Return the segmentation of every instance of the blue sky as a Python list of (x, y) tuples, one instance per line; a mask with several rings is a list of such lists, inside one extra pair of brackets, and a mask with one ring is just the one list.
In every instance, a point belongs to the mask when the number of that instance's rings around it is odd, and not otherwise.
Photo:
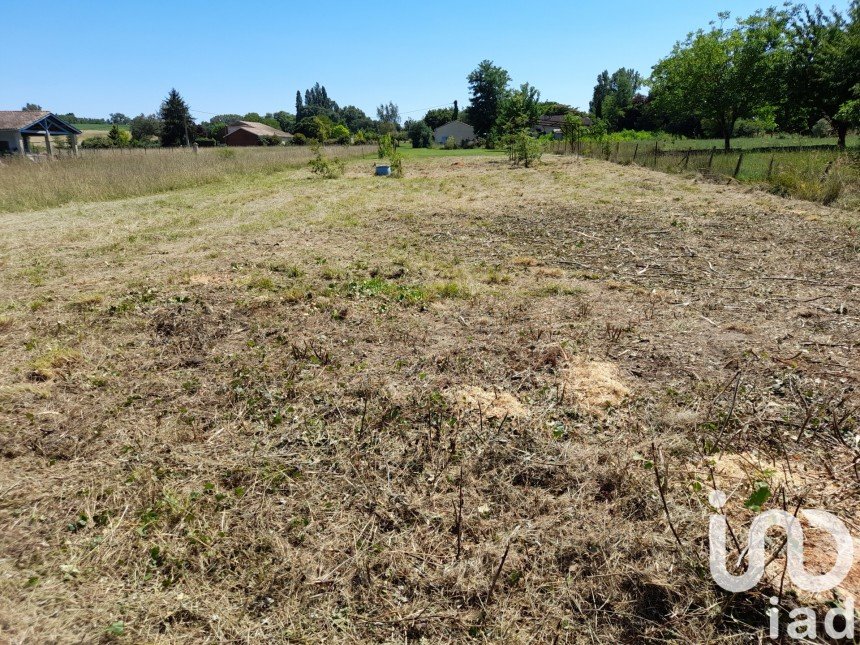
[[(483, 58), (507, 68), (516, 84), (527, 81), (538, 87), (544, 97), (587, 109), (596, 75), (602, 70), (632, 67), (647, 75), (652, 65), (689, 31), (707, 25), (721, 9), (742, 17), (767, 4), (752, 0), (723, 0), (719, 2), (616, 0), (612, 2), (433, 1), (392, 3), (356, 2), (229, 2), (225, 0), (121, 1), (3, 0), (4, 30), (0, 75), (3, 80), (0, 109), (18, 109), (28, 100), (58, 113), (73, 112), (80, 116), (103, 116), (116, 111), (130, 115), (155, 111), (170, 87), (177, 87), (201, 121), (211, 113), (237, 113), (294, 110), (295, 92), (320, 81), (340, 105), (355, 104), (373, 116), (376, 104), (392, 100), (400, 106), (402, 117), (420, 118), (428, 108), (468, 100), (466, 76)], [(40, 16), (62, 15), (46, 30), (39, 24)], [(844, 10), (847, 0), (834, 4)]]

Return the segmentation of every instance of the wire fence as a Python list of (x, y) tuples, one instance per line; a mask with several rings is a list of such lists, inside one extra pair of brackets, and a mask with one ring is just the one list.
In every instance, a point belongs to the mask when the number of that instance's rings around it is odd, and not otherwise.
[(691, 172), (751, 181), (769, 181), (780, 173), (801, 168), (807, 173), (811, 170), (810, 165), (815, 166), (824, 179), (836, 161), (847, 153), (832, 146), (809, 146), (756, 148), (743, 150), (705, 149), (691, 147), (686, 150), (662, 148), (659, 141), (618, 142), (580, 141), (573, 144), (565, 141), (552, 141), (547, 151), (559, 154), (573, 154), (627, 165), (632, 164), (672, 173)]

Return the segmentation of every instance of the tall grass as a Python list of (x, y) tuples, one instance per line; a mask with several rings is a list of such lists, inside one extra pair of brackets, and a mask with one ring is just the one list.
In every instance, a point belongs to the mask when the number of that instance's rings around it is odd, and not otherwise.
[[(95, 202), (146, 195), (218, 182), (232, 175), (273, 172), (306, 164), (313, 156), (313, 150), (302, 147), (278, 147), (274, 148), (201, 148), (197, 154), (187, 149), (143, 149), (86, 151), (79, 157), (68, 157), (51, 161), (33, 162), (26, 158), (10, 157), (0, 161), (0, 213), (45, 209), (73, 202)], [(327, 155), (343, 158), (364, 156), (376, 149), (372, 146), (338, 147), (327, 148)]]
[[(837, 150), (799, 149), (760, 151), (737, 150), (726, 153), (719, 149), (714, 151), (693, 148), (684, 150), (663, 147), (663, 142), (648, 141), (596, 142), (586, 141), (581, 145), (581, 155), (624, 164), (633, 163), (669, 173), (696, 172), (715, 177), (733, 177), (739, 181), (763, 184), (776, 194), (830, 205), (844, 197), (840, 205), (854, 209), (860, 198), (860, 154), (857, 150), (841, 151)], [(567, 152), (566, 147), (555, 141), (551, 147), (556, 152)]]
[[(799, 135), (778, 134), (753, 137), (734, 137), (731, 142), (733, 151), (762, 148), (787, 147), (785, 148), (836, 146), (838, 141), (836, 137), (826, 137), (822, 138)], [(613, 142), (618, 141), (643, 141), (650, 138), (652, 146), (655, 140), (659, 140), (661, 149), (683, 151), (690, 149), (697, 150), (723, 149), (724, 143), (722, 139), (691, 139), (662, 134), (658, 136), (648, 136), (648, 133), (627, 131), (608, 135), (607, 139)], [(850, 135), (847, 139), (847, 146), (852, 147), (860, 146), (860, 135)], [(644, 134), (645, 136), (635, 136)]]

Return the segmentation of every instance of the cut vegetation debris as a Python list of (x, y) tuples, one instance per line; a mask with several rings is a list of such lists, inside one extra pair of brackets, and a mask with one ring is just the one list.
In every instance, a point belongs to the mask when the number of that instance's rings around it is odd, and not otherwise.
[[(315, 181), (305, 162), (259, 166), (255, 152), (222, 161), (195, 186), (182, 179), (170, 193), (156, 161), (140, 166), (136, 185), (84, 190), (70, 176), (28, 195), (32, 181), (2, 188), (6, 211), (77, 202), (51, 210), (0, 214), (0, 638), (12, 642), (578, 643), (585, 642), (756, 642), (767, 638), (769, 596), (779, 594), (782, 572), (772, 567), (755, 591), (730, 595), (717, 588), (708, 573), (708, 493), (714, 482), (726, 487), (732, 529), (744, 541), (754, 508), (823, 508), (845, 519), (857, 534), (860, 303), (857, 213), (633, 166), (547, 155), (539, 166), (515, 170), (500, 156), (414, 157), (400, 181), (379, 181), (370, 174), (368, 159), (347, 160), (340, 179)], [(831, 595), (802, 601), (823, 614)], [(800, 599), (786, 592), (781, 605), (789, 611)], [(727, 464), (754, 464), (730, 477)]]
[(617, 366), (609, 362), (584, 360), (579, 358), (570, 362), (569, 366), (562, 371), (562, 386), (565, 392), (570, 393), (574, 399), (574, 403), (584, 411), (591, 414), (603, 415), (608, 409), (619, 406), (630, 393), (628, 387), (623, 383)]
[(477, 387), (467, 387), (455, 393), (453, 397), (454, 404), (459, 407), (462, 411), (476, 413), (488, 419), (504, 419), (509, 417), (515, 419), (526, 418), (529, 413), (527, 408), (518, 401), (516, 397), (506, 392), (490, 391)]

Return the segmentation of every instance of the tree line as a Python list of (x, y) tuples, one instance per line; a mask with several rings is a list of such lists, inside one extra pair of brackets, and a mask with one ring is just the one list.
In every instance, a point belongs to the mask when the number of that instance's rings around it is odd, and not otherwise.
[[(610, 131), (629, 129), (667, 132), (692, 137), (720, 137), (729, 150), (733, 136), (782, 132), (809, 134), (832, 130), (842, 148), (849, 130), (860, 125), (860, 1), (854, 0), (845, 13), (802, 5), (766, 9), (733, 21), (727, 12), (720, 13), (707, 29), (699, 29), (675, 44), (671, 52), (654, 66), (650, 78), (643, 78), (636, 70), (620, 69), (610, 76), (606, 70), (598, 76), (589, 110)], [(637, 91), (646, 84), (650, 90), (646, 95)]]
[[(860, 0), (853, 0), (846, 13), (798, 4), (762, 10), (733, 22), (729, 13), (721, 12), (708, 28), (692, 32), (653, 67), (650, 78), (628, 67), (599, 73), (587, 114), (561, 103), (540, 100), (540, 92), (528, 83), (512, 88), (509, 72), (485, 59), (467, 77), (471, 102), (458, 118), (472, 125), (481, 142), (491, 147), (500, 142), (510, 145), (511, 138), (532, 132), (542, 116), (567, 115), (559, 124), (563, 138), (573, 141), (585, 135), (595, 138), (618, 131), (664, 132), (687, 137), (720, 137), (729, 150), (733, 136), (782, 132), (806, 134), (836, 134), (839, 147), (845, 147), (848, 130), (860, 126)], [(426, 131), (458, 117), (450, 108), (430, 110), (420, 122), (406, 122), (413, 145), (430, 145)]]
[[(108, 119), (82, 119), (72, 114), (59, 116), (70, 123), (101, 123), (114, 125), (107, 136), (88, 139), (81, 144), (87, 147), (159, 146), (170, 147), (194, 144), (205, 146), (224, 143), (228, 124), (238, 121), (259, 122), (293, 135), (293, 144), (312, 142), (361, 143), (375, 140), (383, 134), (397, 134), (402, 132), (399, 109), (392, 101), (377, 107), (377, 119), (372, 119), (358, 107), (351, 105), (341, 107), (329, 97), (325, 87), (317, 83), (303, 93), (297, 90), (295, 113), (282, 110), (261, 114), (254, 112), (243, 114), (221, 114), (212, 116), (207, 120), (197, 122), (185, 100), (174, 87), (162, 102), (158, 112), (129, 117), (120, 113), (111, 114)], [(262, 145), (281, 145), (281, 140), (277, 137), (262, 137)], [(23, 109), (40, 110), (39, 105), (29, 104)]]
[[(399, 107), (392, 102), (378, 105), (375, 120), (353, 104), (341, 107), (320, 83), (296, 93), (294, 114), (285, 110), (266, 113), (222, 114), (197, 123), (183, 98), (174, 88), (164, 100), (158, 113), (133, 117), (114, 112), (108, 119), (79, 119), (72, 114), (60, 116), (71, 123), (94, 122), (128, 126), (131, 137), (127, 144), (116, 131), (102, 140), (103, 145), (151, 145), (156, 139), (163, 147), (197, 143), (208, 146), (223, 142), (229, 123), (239, 120), (260, 122), (293, 135), (295, 144), (309, 141), (364, 142), (389, 133), (396, 138), (409, 138), (416, 147), (432, 146), (432, 130), (450, 121), (460, 120), (472, 125), (480, 143), (490, 147), (533, 134), (542, 116), (564, 116), (558, 122), (566, 140), (628, 130), (666, 133), (691, 137), (721, 137), (727, 150), (734, 136), (777, 132), (820, 133), (832, 130), (843, 148), (850, 128), (860, 126), (860, 0), (853, 0), (845, 13), (797, 4), (761, 10), (748, 17), (733, 20), (726, 11), (707, 27), (690, 33), (653, 67), (649, 78), (628, 67), (598, 75), (588, 113), (556, 101), (542, 101), (538, 89), (526, 82), (514, 87), (508, 71), (486, 59), (468, 74), (469, 105), (461, 110), (458, 105), (429, 109), (421, 120), (407, 119), (402, 128)], [(41, 109), (37, 104), (27, 104), (24, 109)]]

